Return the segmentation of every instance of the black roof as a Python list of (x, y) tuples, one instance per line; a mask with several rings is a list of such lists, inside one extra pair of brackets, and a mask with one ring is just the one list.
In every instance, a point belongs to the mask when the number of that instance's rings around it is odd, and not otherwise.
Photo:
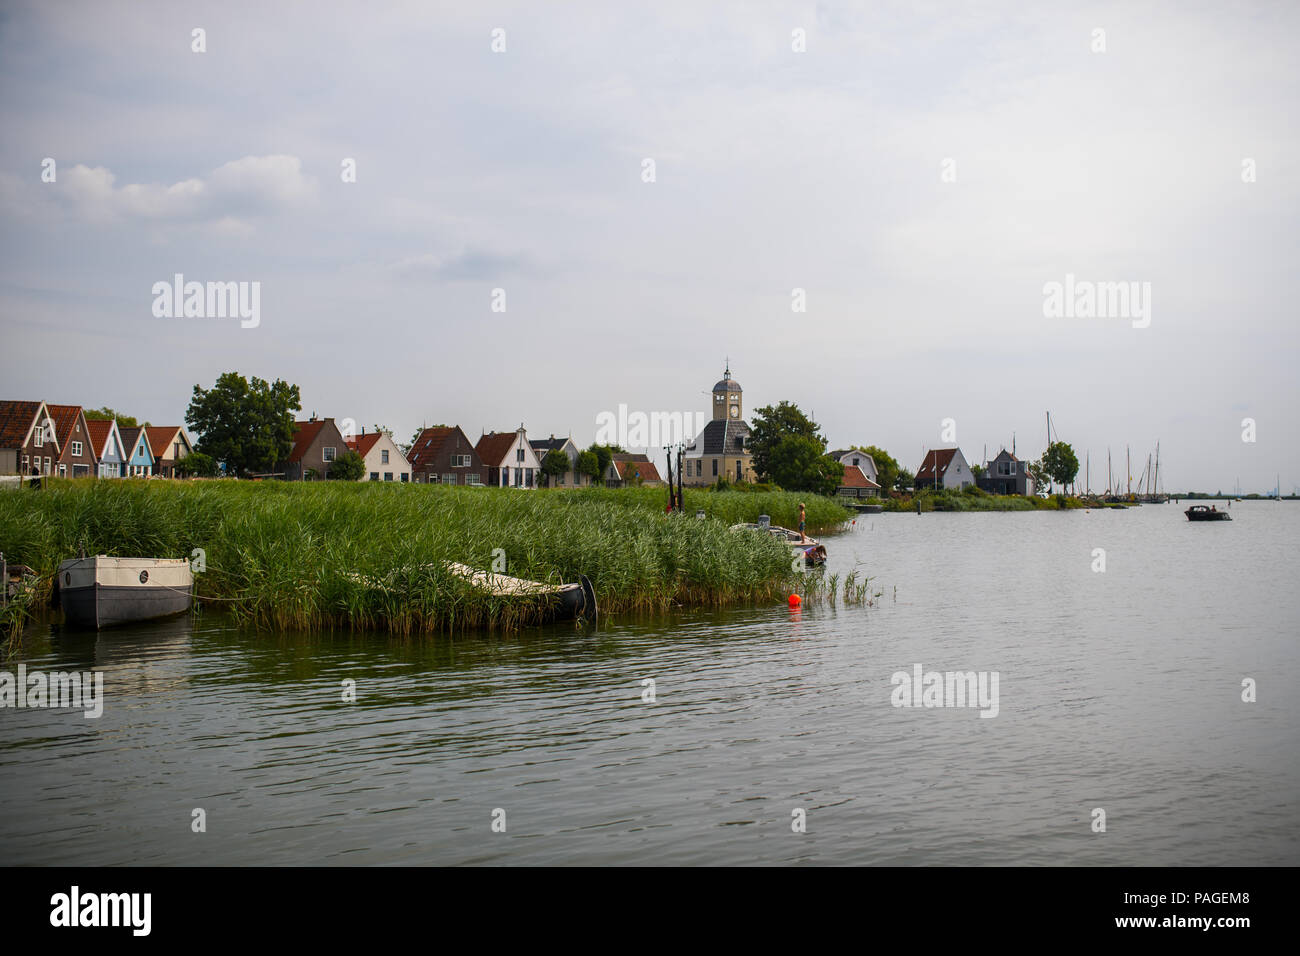
[(704, 429), (696, 438), (690, 449), (697, 454), (710, 455), (735, 454), (744, 451), (743, 444), (737, 444), (738, 440), (747, 440), (751, 433), (748, 424), (742, 420), (730, 420), (714, 419), (707, 423)]
[(721, 380), (712, 388), (714, 392), (720, 391), (737, 392), (741, 392), (742, 389), (738, 382), (728, 377)]
[(562, 438), (551, 437), (547, 439), (529, 439), (529, 445), (535, 450), (540, 449), (557, 450), (562, 448), (570, 439), (566, 437)]

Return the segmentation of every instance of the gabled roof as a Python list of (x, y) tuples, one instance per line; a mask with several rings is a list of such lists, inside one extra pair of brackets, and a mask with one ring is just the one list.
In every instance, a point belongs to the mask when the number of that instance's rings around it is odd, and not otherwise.
[(43, 403), (38, 401), (29, 402), (23, 401), (0, 401), (0, 448), (18, 448), (24, 445)]
[(990, 462), (998, 461), (1003, 459), (1018, 462), (1021, 460), (1011, 452), (1003, 448)]
[(500, 433), (492, 432), (483, 435), (475, 447), (477, 452), (484, 464), (494, 467), (500, 466), (505, 459), (508, 452), (514, 448), (519, 436), (517, 431)]
[(381, 432), (371, 432), (362, 434), (346, 441), (347, 446), (351, 450), (358, 452), (363, 458), (367, 456), (371, 450), (378, 441), (382, 434)]
[(620, 480), (627, 480), (630, 470), (630, 466), (635, 466), (636, 475), (643, 481), (657, 481), (661, 479), (656, 467), (645, 454), (616, 453), (611, 456), (611, 462)]
[(469, 449), (473, 447), (458, 426), (438, 426), (424, 428), (417, 437), (407, 454), (407, 458), (413, 470), (417, 472), (436, 461), (444, 444), (459, 432)]
[(146, 432), (150, 447), (155, 459), (164, 459), (169, 457), (175, 437), (180, 430), (180, 426), (146, 426)]
[(73, 430), (82, 411), (82, 406), (46, 404), (47, 411), (54, 424), (60, 448), (66, 447), (68, 443), (72, 438)]
[(880, 485), (867, 476), (860, 466), (845, 465), (840, 487), (856, 488), (879, 489)]
[[(121, 436), (123, 444), (123, 454), (128, 461), (134, 456), (139, 440), (141, 434), (144, 429), (141, 427), (133, 427), (129, 428), (119, 428), (119, 433)], [(152, 449), (148, 448), (149, 444), (146, 437), (145, 444), (149, 451), (152, 459), (156, 460), (152, 453)]]
[(535, 452), (543, 450), (559, 450), (563, 449), (565, 445), (571, 442), (571, 438), (566, 437), (558, 438), (552, 435), (549, 439), (530, 439), (529, 444)]
[(916, 473), (915, 477), (916, 481), (928, 480), (933, 481), (937, 478), (942, 478), (957, 452), (956, 448), (948, 449), (933, 449), (928, 452), (921, 466)]
[(288, 459), (290, 463), (300, 461), (315, 440), (326, 423), (325, 419), (312, 421), (295, 422), (294, 443)]
[[(86, 419), (86, 425), (94, 454), (97, 459), (103, 458), (106, 452), (109, 439), (116, 423), (112, 420), (92, 419)], [(123, 454), (127, 453), (123, 448)]]

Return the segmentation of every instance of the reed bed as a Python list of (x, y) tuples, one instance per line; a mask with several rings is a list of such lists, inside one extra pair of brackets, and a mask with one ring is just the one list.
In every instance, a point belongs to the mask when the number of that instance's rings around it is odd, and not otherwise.
[[(402, 635), (481, 629), (514, 630), (536, 620), (538, 609), (478, 592), (446, 570), (445, 562), (456, 561), (489, 571), (496, 556), (504, 555), (506, 573), (533, 580), (567, 584), (583, 573), (592, 579), (602, 612), (659, 611), (675, 605), (714, 606), (775, 601), (799, 587), (787, 547), (769, 536), (732, 533), (727, 525), (766, 513), (779, 525), (797, 513), (798, 495), (687, 492), (687, 516), (663, 514), (666, 493), (658, 489), (595, 489), (530, 493), (513, 490), (377, 484), (122, 481), (52, 480), (46, 489), (0, 495), (0, 548), (11, 561), (31, 565), (41, 576), (43, 601), (59, 563), (80, 553), (194, 558), (199, 552), (206, 568), (195, 575), (201, 601), (226, 607), (244, 624), (274, 628), (379, 630)], [(809, 527), (843, 521), (837, 504), (808, 498)], [(695, 509), (704, 510), (711, 520), (695, 520)]]

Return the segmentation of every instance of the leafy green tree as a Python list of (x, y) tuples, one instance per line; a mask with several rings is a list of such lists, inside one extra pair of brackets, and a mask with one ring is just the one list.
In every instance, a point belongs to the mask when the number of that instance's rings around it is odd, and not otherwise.
[(542, 463), (542, 472), (546, 476), (548, 488), (557, 478), (567, 472), (570, 466), (570, 461), (566, 453), (558, 449), (550, 449), (544, 457)]
[(331, 480), (350, 481), (359, 481), (365, 474), (365, 460), (356, 450), (349, 450), (335, 458), (328, 469), (327, 478)]
[(299, 387), (280, 380), (270, 383), (256, 377), (250, 381), (235, 371), (219, 376), (212, 389), (206, 390), (196, 385), (186, 416), (186, 424), (201, 436), (197, 449), (217, 460), (225, 462), (229, 472), (238, 476), (271, 471), (286, 460), (293, 445), (294, 423), (293, 411), (301, 411)]
[(1025, 468), (1034, 486), (1034, 495), (1045, 498), (1049, 492), (1050, 476), (1041, 460), (1025, 462)]
[(215, 477), (218, 473), (218, 466), (216, 460), (206, 454), (194, 450), (176, 462), (175, 467), (176, 476), (183, 477), (197, 476), (202, 477)]
[[(913, 489), (915, 482), (915, 475), (907, 469), (899, 467), (893, 488), (901, 492), (906, 492)], [(883, 482), (881, 487), (886, 487)]]
[(1079, 462), (1075, 453), (1069, 444), (1057, 441), (1049, 444), (1042, 458), (1041, 463), (1044, 470), (1049, 478), (1056, 483), (1065, 486), (1070, 485), (1077, 475), (1079, 468)]
[(593, 481), (598, 481), (603, 473), (600, 468), (599, 457), (594, 451), (589, 449), (579, 453), (575, 466), (577, 473), (588, 476)]
[(607, 473), (614, 453), (623, 453), (624, 449), (618, 445), (600, 445), (594, 443), (587, 449), (596, 455), (598, 462), (598, 474), (592, 479), (603, 483), (604, 477)]
[(105, 406), (98, 409), (85, 409), (84, 413), (86, 420), (104, 420), (109, 421), (116, 420), (120, 428), (130, 428), (139, 427), (138, 420), (132, 417), (120, 415), (109, 407)]
[(749, 443), (755, 469), (764, 480), (768, 480), (787, 490), (833, 495), (843, 477), (843, 466), (826, 454), (826, 444), (817, 424), (809, 418), (793, 403), (782, 401), (776, 406), (766, 406), (757, 410), (754, 416)]
[[(971, 470), (974, 477), (977, 479), (981, 478), (985, 476), (986, 470), (983, 465), (976, 464), (971, 466)], [(975, 486), (967, 486), (971, 488)]]
[(881, 487), (886, 492), (896, 487), (900, 467), (897, 461), (884, 450), (874, 445), (868, 446), (854, 446), (857, 450), (865, 452), (872, 458), (877, 470), (877, 480)]

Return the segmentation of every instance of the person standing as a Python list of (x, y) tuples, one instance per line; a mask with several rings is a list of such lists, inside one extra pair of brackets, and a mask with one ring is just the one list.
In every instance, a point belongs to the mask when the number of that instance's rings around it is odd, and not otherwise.
[(805, 534), (806, 520), (806, 512), (804, 502), (799, 502), (799, 517), (798, 528), (800, 535), (801, 543), (806, 543), (807, 539)]

